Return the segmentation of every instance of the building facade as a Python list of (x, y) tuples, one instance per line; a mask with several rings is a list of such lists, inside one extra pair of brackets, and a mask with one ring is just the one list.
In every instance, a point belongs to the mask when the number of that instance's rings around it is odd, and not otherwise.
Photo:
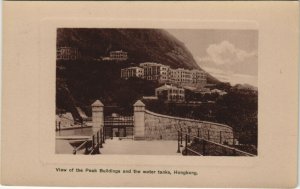
[(120, 51), (111, 51), (110, 54), (110, 60), (120, 61), (124, 61), (128, 59), (128, 53), (122, 50), (118, 50)]
[(155, 94), (159, 100), (160, 99), (161, 99), (168, 102), (184, 102), (185, 100), (185, 92), (183, 88), (165, 84), (165, 85), (162, 86), (155, 89)]
[(170, 69), (169, 74), (169, 81), (172, 83), (180, 84), (182, 85), (187, 84), (191, 84), (192, 82), (192, 75), (190, 71), (191, 70), (187, 70), (182, 68), (177, 68), (179, 69)]
[(78, 59), (80, 54), (79, 55), (79, 50), (77, 48), (69, 47), (57, 47), (57, 60), (76, 60)]
[(204, 87), (207, 83), (207, 79), (206, 79), (207, 77), (205, 72), (201, 70), (197, 70), (193, 69), (195, 70), (191, 70), (192, 77), (192, 81), (193, 85), (197, 86), (198, 87)]
[(129, 67), (127, 68), (121, 69), (121, 78), (126, 79), (127, 79), (131, 77), (136, 77), (143, 78), (144, 76), (144, 69), (139, 67)]
[(144, 78), (148, 80), (153, 80), (161, 82), (159, 83), (164, 83), (168, 81), (168, 74), (170, 67), (162, 64), (151, 62), (144, 62), (146, 63), (141, 63), (139, 66), (144, 69)]
[(181, 68), (177, 68), (179, 69), (169, 69), (169, 82), (173, 84), (178, 84), (184, 86), (191, 86), (199, 88), (204, 87), (206, 84), (206, 75), (204, 71), (193, 69), (194, 70), (189, 70)]
[[(173, 69), (169, 66), (158, 63), (152, 62), (144, 62), (146, 63), (141, 63), (140, 62), (139, 67), (130, 67), (125, 69), (122, 69), (121, 73), (121, 77), (123, 78), (134, 77), (138, 77), (143, 78), (147, 80), (157, 81), (162, 84), (166, 83), (171, 84), (183, 86), (190, 86), (198, 88), (203, 88), (206, 84), (206, 75), (204, 71), (194, 69), (192, 70), (185, 69), (181, 68)], [(136, 75), (137, 71), (133, 71), (139, 69), (137, 68), (140, 68), (144, 71), (139, 71), (140, 74), (144, 74), (142, 75), (144, 76)], [(132, 68), (133, 72), (132, 70), (130, 73), (126, 73)]]

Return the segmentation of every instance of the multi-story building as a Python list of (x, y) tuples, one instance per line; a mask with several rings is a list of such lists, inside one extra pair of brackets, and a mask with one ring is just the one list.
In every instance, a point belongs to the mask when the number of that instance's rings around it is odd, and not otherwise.
[(121, 78), (127, 79), (131, 77), (136, 77), (143, 78), (144, 76), (144, 69), (139, 67), (130, 67), (122, 69), (121, 70)]
[(78, 59), (80, 54), (79, 55), (79, 50), (77, 48), (69, 47), (58, 47), (57, 50), (57, 60), (76, 60)]
[(140, 63), (140, 67), (144, 69), (144, 78), (148, 80), (155, 80), (161, 82), (159, 83), (164, 83), (168, 81), (168, 74), (170, 67), (162, 64), (151, 62)]
[(206, 82), (206, 75), (204, 71), (193, 69), (194, 70), (189, 70), (181, 68), (177, 68), (179, 69), (169, 69), (169, 82), (174, 84), (178, 84), (184, 86), (193, 86), (198, 88), (201, 87), (205, 86)]
[(181, 68), (177, 68), (179, 69), (170, 69), (169, 72), (169, 81), (172, 83), (181, 84), (185, 85), (183, 84), (191, 84), (192, 82), (192, 75), (190, 70), (188, 70)]
[[(198, 88), (203, 88), (206, 84), (206, 75), (204, 71), (198, 70), (189, 70), (181, 68), (173, 69), (169, 66), (157, 63), (151, 62), (146, 62), (144, 63), (140, 63), (139, 67), (131, 67), (124, 69), (121, 70), (121, 78), (138, 77), (143, 78), (147, 80), (157, 81), (160, 83), (166, 83), (184, 86), (190, 86)], [(140, 71), (136, 71), (140, 68), (144, 71), (138, 70)], [(137, 75), (138, 73), (144, 75)]]
[(192, 70), (191, 71), (192, 77), (192, 81), (193, 85), (200, 87), (204, 87), (206, 84), (206, 73), (204, 71), (200, 70), (194, 70), (196, 69)]
[(128, 58), (128, 53), (122, 50), (118, 50), (120, 51), (111, 51), (110, 54), (110, 60), (123, 61), (127, 60)]
[(164, 100), (168, 102), (181, 102), (185, 101), (185, 93), (183, 88), (177, 87), (172, 85), (168, 85), (166, 84), (162, 86), (155, 89), (155, 95), (160, 99)]

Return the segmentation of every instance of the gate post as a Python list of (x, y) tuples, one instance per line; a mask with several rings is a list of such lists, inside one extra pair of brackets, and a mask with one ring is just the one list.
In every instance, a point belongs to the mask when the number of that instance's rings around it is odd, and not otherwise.
[(92, 106), (92, 128), (94, 133), (98, 132), (98, 131), (103, 129), (104, 121), (103, 110), (103, 106), (104, 106), (101, 102), (100, 100), (96, 100), (91, 106)]
[(133, 106), (134, 106), (134, 140), (144, 140), (145, 136), (145, 105), (142, 101), (138, 100)]

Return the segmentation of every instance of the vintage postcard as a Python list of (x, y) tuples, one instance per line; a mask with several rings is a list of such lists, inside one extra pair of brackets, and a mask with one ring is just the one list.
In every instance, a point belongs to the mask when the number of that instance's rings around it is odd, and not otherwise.
[(63, 154), (102, 154), (187, 155), (210, 156), (257, 156), (257, 131), (258, 93), (257, 83), (258, 63), (258, 30), (182, 29), (135, 29), (71, 28), (57, 28), (56, 87), (56, 147), (56, 153)]
[(4, 2), (4, 45), (2, 138), (1, 169), (2, 183), (8, 185), (79, 186), (160, 187), (296, 187), (297, 160), (298, 106), (298, 53), (299, 47), (298, 2), (285, 2), (72, 2)]

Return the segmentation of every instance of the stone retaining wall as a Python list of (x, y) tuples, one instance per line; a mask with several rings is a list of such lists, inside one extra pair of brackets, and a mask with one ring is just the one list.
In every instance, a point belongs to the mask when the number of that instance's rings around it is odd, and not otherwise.
[(155, 113), (147, 110), (145, 110), (145, 140), (177, 140), (178, 134), (178, 130), (183, 130), (181, 131), (186, 132), (190, 131), (193, 136), (197, 136), (199, 132), (200, 137), (216, 142), (224, 144), (224, 143), (233, 144), (233, 131), (231, 127), (227, 125), (210, 122), (196, 120), (185, 118), (174, 117)]

